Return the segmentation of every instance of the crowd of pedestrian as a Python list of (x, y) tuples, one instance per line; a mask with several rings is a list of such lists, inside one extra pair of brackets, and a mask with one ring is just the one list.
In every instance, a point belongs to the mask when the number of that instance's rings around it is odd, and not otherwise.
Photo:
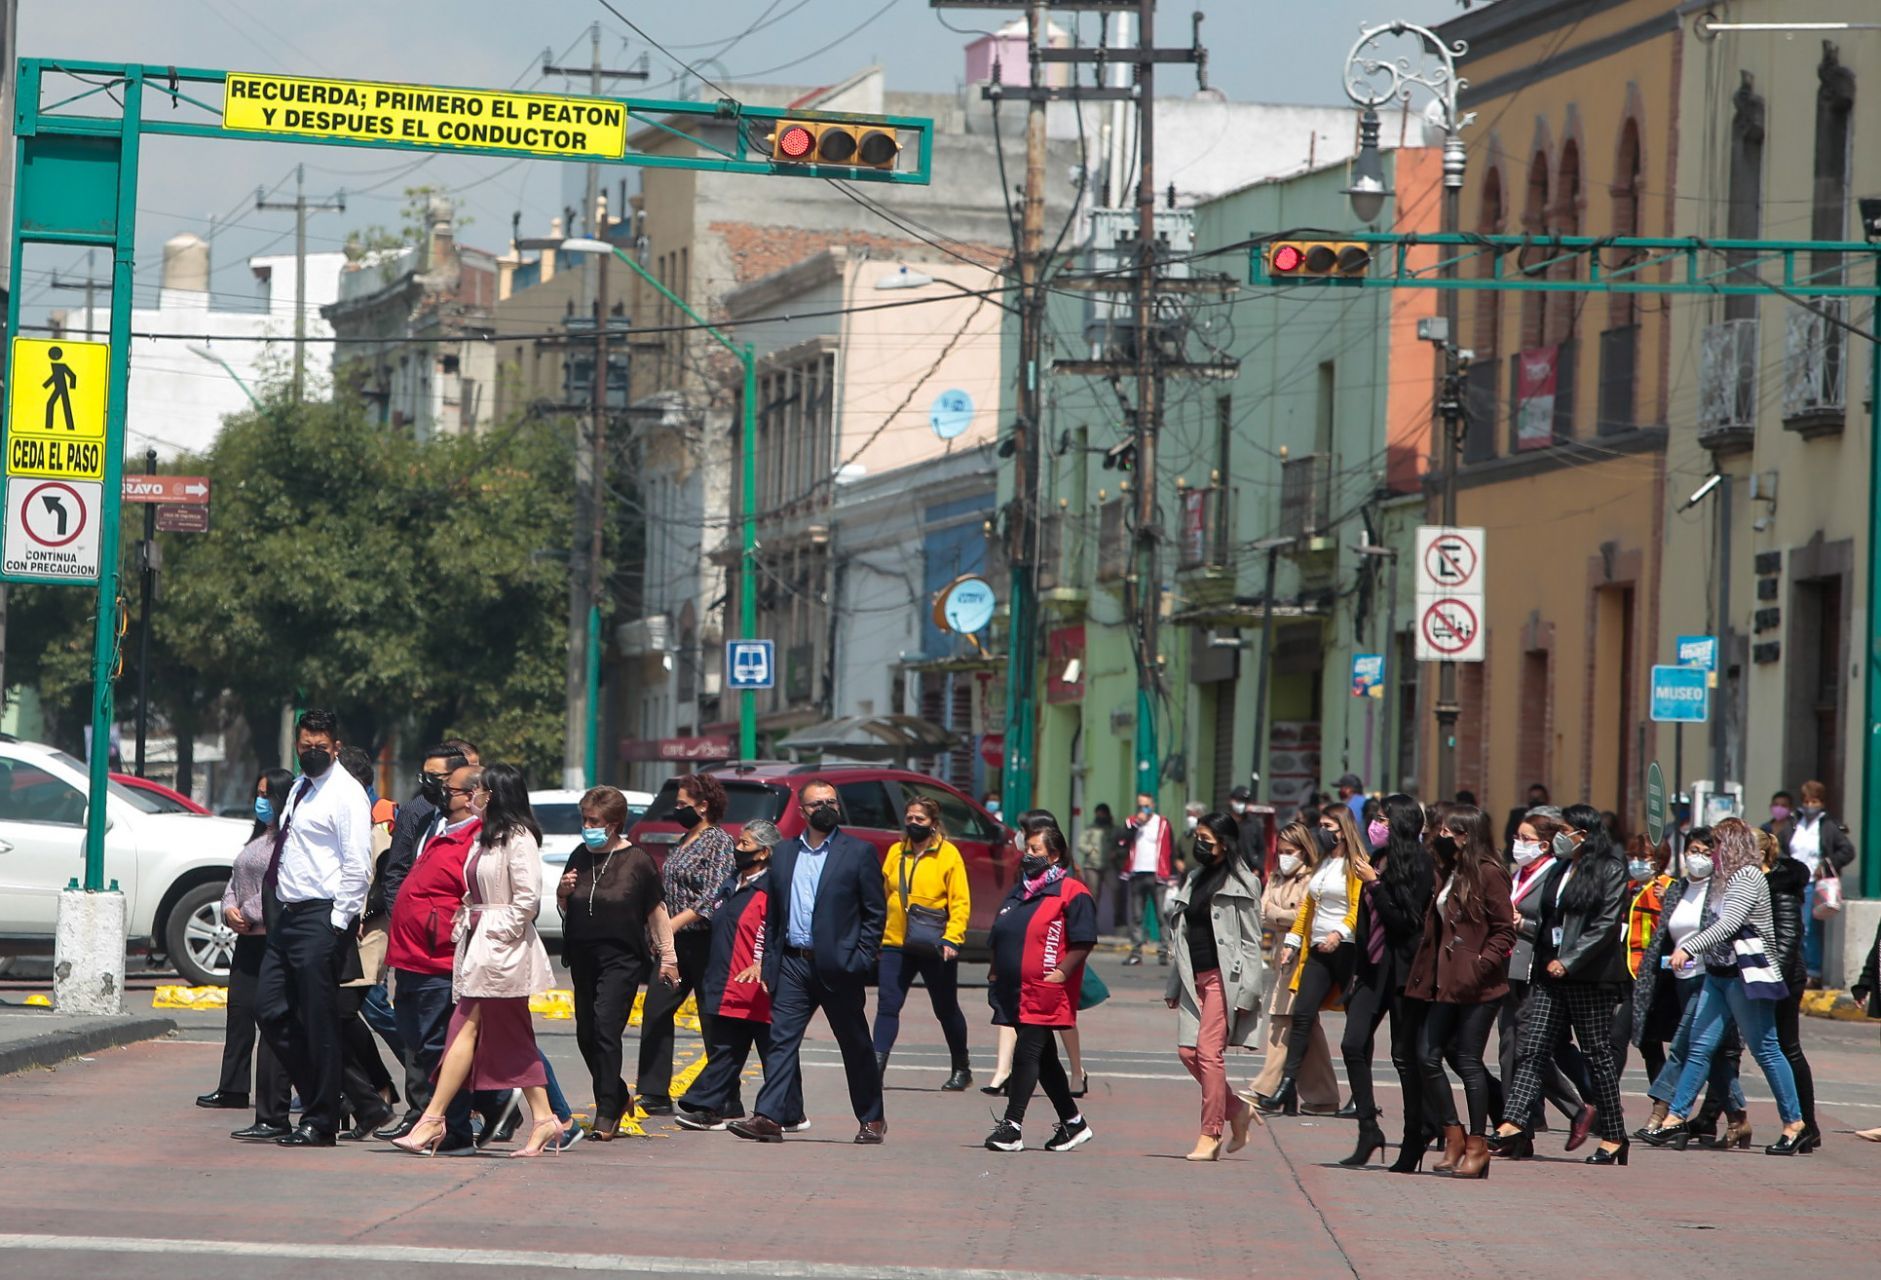
[[(1626, 1166), (1632, 1144), (1750, 1146), (1753, 1128), (1737, 1072), (1746, 1047), (1776, 1099), (1780, 1131), (1768, 1154), (1807, 1154), (1823, 1141), (1798, 1021), (1804, 989), (1820, 976), (1809, 938), (1823, 884), (1853, 857), (1813, 782), (1795, 811), (1780, 794), (1763, 830), (1732, 817), (1658, 845), (1616, 842), (1611, 817), (1584, 803), (1558, 809), (1538, 786), (1496, 839), (1488, 814), (1470, 802), (1424, 805), (1402, 793), (1369, 799), (1351, 776), (1322, 804), (1305, 806), (1269, 839), (1243, 788), (1218, 812), (1190, 804), (1180, 836), (1146, 793), (1120, 826), (1101, 805), (1074, 850), (1055, 814), (1033, 809), (1015, 820), (1019, 865), (989, 930), (988, 998), (998, 1063), (984, 1091), (1005, 1098), (986, 1148), (1022, 1151), (1032, 1096), (1042, 1090), (1056, 1117), (1045, 1150), (1068, 1151), (1092, 1139), (1077, 1015), (1109, 994), (1089, 966), (1102, 898), (1122, 906), (1133, 966), (1155, 945), (1181, 1061), (1201, 1092), (1193, 1162), (1239, 1151), (1263, 1115), (1324, 1114), (1356, 1121), (1355, 1167), (1391, 1147), (1372, 1074), (1381, 1026), (1404, 1101), (1391, 1172), (1416, 1173), (1434, 1147), (1436, 1171), (1484, 1179), (1495, 1160), (1533, 1157), (1550, 1103), (1566, 1122), (1566, 1151), (1597, 1141), (1586, 1163)], [(221, 1079), (199, 1106), (254, 1108), (236, 1139), (305, 1148), (376, 1139), (425, 1155), (469, 1153), (524, 1136), (512, 1155), (530, 1157), (638, 1131), (637, 1117), (672, 1114), (680, 1127), (770, 1144), (807, 1129), (800, 1055), (807, 1024), (819, 1009), (840, 1052), (860, 1145), (886, 1140), (883, 1080), (917, 978), (949, 1050), (948, 1093), (974, 1081), (958, 974), (972, 905), (968, 867), (935, 799), (913, 796), (888, 854), (845, 830), (838, 789), (813, 777), (796, 788), (800, 836), (760, 819), (726, 830), (727, 791), (709, 772), (674, 779), (676, 840), (661, 864), (630, 838), (625, 795), (602, 785), (580, 797), (581, 835), (554, 890), (579, 1052), (591, 1078), (593, 1121), (578, 1125), (535, 1035), (529, 1002), (558, 984), (535, 924), (543, 903), (541, 838), (523, 773), (455, 739), (427, 750), (409, 800), (379, 802), (367, 754), (343, 743), (333, 715), (310, 709), (297, 721), (297, 770), (269, 769), (256, 777), (252, 837), (234, 863), (222, 909), (236, 940)], [(690, 1089), (674, 1088), (674, 1026), (691, 996), (708, 1055)], [(1618, 1076), (1635, 1048), (1652, 1080), (1650, 1118), (1628, 1134)], [(1345, 1010), (1340, 1049), (1352, 1096), (1342, 1109), (1321, 1013)], [(1267, 1060), (1245, 1093), (1230, 1087), (1227, 1051), (1263, 1047)], [(638, 1100), (623, 1078), (623, 1035), (639, 1003)], [(1881, 1006), (1879, 937), (1856, 995)], [(764, 1080), (747, 1111), (741, 1081), (755, 1049)], [(378, 1052), (381, 1041), (403, 1071), (395, 1081)]]

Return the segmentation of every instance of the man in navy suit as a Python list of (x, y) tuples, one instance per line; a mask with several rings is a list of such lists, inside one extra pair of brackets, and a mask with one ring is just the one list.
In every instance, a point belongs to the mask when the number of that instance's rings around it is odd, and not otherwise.
[(880, 1145), (886, 1135), (881, 1077), (875, 1059), (865, 1009), (867, 981), (876, 970), (886, 918), (886, 899), (880, 858), (872, 844), (839, 831), (840, 806), (834, 786), (815, 778), (801, 787), (798, 801), (807, 824), (804, 834), (774, 848), (761, 978), (772, 997), (771, 1047), (764, 1060), (765, 1082), (751, 1118), (731, 1122), (727, 1129), (738, 1137), (763, 1142), (781, 1142), (784, 1131), (775, 1117), (790, 1113), (790, 1098), (801, 1096), (800, 1046), (812, 1013), (820, 1006), (842, 1053), (852, 1104), (860, 1125), (855, 1144)]

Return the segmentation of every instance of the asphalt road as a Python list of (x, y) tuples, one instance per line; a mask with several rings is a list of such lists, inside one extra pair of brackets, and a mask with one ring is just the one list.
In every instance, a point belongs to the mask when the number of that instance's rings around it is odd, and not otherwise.
[[(579, 1146), (555, 1158), (512, 1165), (493, 1156), (425, 1162), (376, 1145), (304, 1152), (248, 1147), (225, 1138), (243, 1114), (197, 1110), (190, 1099), (214, 1083), (222, 1014), (175, 1011), (179, 1036), (0, 1080), (0, 1273), (10, 1277), (297, 1277), (567, 1275), (596, 1269), (646, 1275), (883, 1278), (1333, 1276), (1632, 1276), (1660, 1264), (1684, 1274), (1752, 1275), (1804, 1263), (1827, 1274), (1872, 1274), (1871, 1220), (1881, 1148), (1853, 1140), (1848, 1130), (1881, 1123), (1881, 1048), (1874, 1025), (1805, 1020), (1829, 1142), (1817, 1155), (1783, 1161), (1752, 1152), (1635, 1151), (1629, 1169), (1589, 1169), (1544, 1137), (1541, 1160), (1496, 1165), (1484, 1184), (1337, 1167), (1352, 1142), (1352, 1125), (1312, 1117), (1272, 1119), (1243, 1152), (1210, 1167), (1182, 1162), (1196, 1131), (1197, 1093), (1172, 1052), (1173, 1017), (1160, 1003), (1162, 972), (1097, 960), (1116, 997), (1083, 1017), (1095, 1141), (1069, 1155), (989, 1153), (980, 1146), (997, 1099), (939, 1093), (947, 1058), (921, 993), (911, 999), (889, 1077), (887, 1145), (856, 1149), (836, 1049), (819, 1025), (805, 1051), (811, 1133), (771, 1148), (649, 1121), (649, 1139)], [(590, 1101), (569, 1022), (538, 1021), (538, 1031), (578, 1112)], [(992, 1038), (978, 991), (965, 993), (981, 1081), (990, 1067)], [(1774, 1137), (1775, 1112), (1754, 1069), (1745, 1079), (1762, 1140)], [(1377, 1074), (1389, 1133), (1399, 1112), (1395, 1077), (1381, 1055)], [(1627, 1084), (1634, 1125), (1646, 1111), (1636, 1062)], [(147, 1003), (156, 975), (132, 975), (132, 1007)], [(1028, 1138), (1049, 1133), (1049, 1105), (1037, 1100)], [(16, 1004), (35, 984), (2, 980), (0, 1000)], [(1237, 1055), (1230, 1070), (1244, 1080), (1259, 1059)], [(697, 1037), (681, 1037), (681, 1062), (698, 1055)]]

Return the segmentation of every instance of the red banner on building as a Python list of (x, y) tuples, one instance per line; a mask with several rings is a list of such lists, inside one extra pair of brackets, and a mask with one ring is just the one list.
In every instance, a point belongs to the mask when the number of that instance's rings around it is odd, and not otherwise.
[(1514, 411), (1515, 436), (1514, 447), (1517, 451), (1548, 447), (1554, 443), (1554, 417), (1559, 375), (1559, 346), (1549, 346), (1520, 353), (1517, 363), (1517, 382)]

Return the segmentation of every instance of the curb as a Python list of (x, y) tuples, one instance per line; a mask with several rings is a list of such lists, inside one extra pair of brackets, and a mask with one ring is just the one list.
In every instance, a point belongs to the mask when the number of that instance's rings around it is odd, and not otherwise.
[(0, 1076), (41, 1067), (52, 1067), (75, 1057), (165, 1036), (178, 1028), (172, 1019), (158, 1017), (127, 1016), (102, 1021), (98, 1025), (46, 1033), (0, 1047)]
[(1833, 989), (1820, 989), (1806, 992), (1801, 1002), (1801, 1012), (1807, 1016), (1844, 1021), (1868, 1021), (1865, 1005), (1857, 1002), (1847, 992)]

